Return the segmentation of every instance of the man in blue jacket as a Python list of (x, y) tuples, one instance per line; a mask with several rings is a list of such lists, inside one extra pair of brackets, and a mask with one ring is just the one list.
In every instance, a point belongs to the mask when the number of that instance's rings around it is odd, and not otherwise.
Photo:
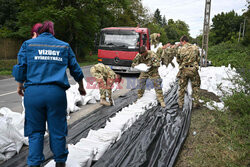
[(25, 116), (24, 134), (29, 137), (29, 155), (27, 160), (28, 166), (39, 166), (44, 162), (43, 147), (44, 135), (46, 128), (46, 120), (48, 124), (50, 143), (50, 147), (54, 155), (54, 159), (57, 167), (64, 167), (67, 159), (68, 151), (66, 144), (67, 126), (66, 113), (67, 103), (65, 90), (70, 87), (65, 69), (69, 68), (70, 73), (79, 85), (79, 91), (81, 95), (86, 95), (82, 80), (84, 77), (81, 69), (77, 62), (74, 54), (68, 43), (59, 40), (54, 37), (54, 26), (52, 21), (45, 21), (39, 33), (40, 35), (36, 38), (25, 41), (22, 45), (18, 55), (18, 64), (14, 66), (12, 73), (18, 83), (18, 87), (17, 90), (19, 95), (24, 96)]

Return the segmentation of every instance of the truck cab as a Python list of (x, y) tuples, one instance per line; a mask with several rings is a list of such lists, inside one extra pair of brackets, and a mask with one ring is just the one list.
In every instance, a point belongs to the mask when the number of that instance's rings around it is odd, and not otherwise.
[(101, 30), (100, 35), (100, 39), (98, 49), (98, 62), (103, 64), (108, 65), (112, 68), (111, 69), (118, 73), (138, 73), (140, 72), (131, 67), (132, 62), (136, 55), (139, 51), (139, 47), (143, 45), (145, 45), (149, 51), (150, 49), (150, 37), (149, 30), (148, 28), (130, 27), (108, 27), (110, 28), (105, 28)]

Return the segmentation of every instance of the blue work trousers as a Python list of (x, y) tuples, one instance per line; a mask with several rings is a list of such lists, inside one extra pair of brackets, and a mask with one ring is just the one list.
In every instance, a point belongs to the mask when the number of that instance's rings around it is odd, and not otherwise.
[(25, 117), (24, 135), (29, 137), (29, 153), (27, 161), (27, 165), (39, 165), (43, 163), (44, 159), (43, 150), (44, 140), (44, 136), (46, 129), (46, 120), (48, 125), (50, 144), (50, 148), (54, 155), (54, 160), (57, 162), (66, 162), (68, 153), (68, 150), (66, 146), (67, 126), (67, 119), (66, 121), (67, 111), (66, 113), (67, 103), (66, 94), (64, 89), (56, 85), (34, 85), (26, 88), (24, 95)]

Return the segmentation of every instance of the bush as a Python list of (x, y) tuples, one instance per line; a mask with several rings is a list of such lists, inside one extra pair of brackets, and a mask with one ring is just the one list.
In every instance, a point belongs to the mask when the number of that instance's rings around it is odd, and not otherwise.
[(213, 46), (211, 46), (208, 51), (208, 57), (212, 62), (215, 66), (223, 66), (221, 65), (227, 66), (230, 64), (237, 69), (237, 71), (243, 79), (236, 77), (231, 80), (232, 83), (237, 86), (237, 89), (232, 89), (230, 95), (226, 95), (223, 99), (225, 105), (231, 112), (236, 113), (243, 115), (249, 114), (250, 102), (250, 87), (249, 89), (250, 81), (250, 46), (245, 46), (239, 43), (232, 43), (229, 41)]
[(234, 113), (238, 113), (242, 115), (249, 115), (250, 113), (250, 97), (249, 93), (248, 95), (243, 92), (235, 92), (232, 96), (228, 96), (224, 99), (224, 103), (226, 107), (228, 107), (229, 110)]
[(247, 81), (242, 79), (240, 75), (236, 75), (231, 79), (229, 80), (233, 83), (234, 87), (234, 88), (230, 90), (229, 94), (227, 94), (224, 90), (223, 94), (225, 95), (223, 98), (223, 99), (225, 106), (230, 111), (234, 114), (239, 114), (244, 116), (248, 116), (250, 113), (250, 109), (249, 111), (250, 105), (250, 85)]
[(208, 59), (212, 61), (213, 65), (218, 66), (223, 66), (221, 65), (228, 66), (230, 63), (231, 65), (231, 66), (236, 68), (237, 70), (248, 84), (250, 83), (250, 44), (249, 46), (245, 46), (241, 44), (237, 43), (232, 43), (228, 41), (228, 42), (217, 44), (219, 45), (211, 46), (208, 50)]
[(241, 44), (237, 43), (236, 43), (224, 42), (226, 43), (221, 43), (217, 45), (213, 46), (208, 49), (208, 59), (212, 61), (215, 66), (219, 66), (223, 65), (228, 66), (230, 63), (232, 67), (239, 68), (249, 68), (250, 66), (250, 46), (247, 47)]

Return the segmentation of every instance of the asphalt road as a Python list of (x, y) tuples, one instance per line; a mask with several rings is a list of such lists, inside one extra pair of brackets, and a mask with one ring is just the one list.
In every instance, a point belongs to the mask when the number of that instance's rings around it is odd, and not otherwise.
[[(9, 79), (4, 79), (0, 80), (0, 108), (2, 107), (6, 107), (12, 110), (12, 111), (21, 113), (23, 111), (22, 102), (22, 97), (19, 96), (16, 91), (17, 87), (17, 84), (14, 78), (7, 78)], [(121, 83), (122, 89), (120, 92), (122, 92), (124, 93), (130, 90), (131, 89), (136, 87), (137, 83), (137, 76), (135, 75), (124, 75), (125, 74), (122, 75), (124, 79), (122, 85)], [(90, 71), (89, 71), (91, 66), (86, 66), (82, 67), (82, 69), (83, 72), (86, 80), (89, 80), (86, 78), (91, 77)], [(68, 74), (70, 84), (74, 84), (76, 83), (72, 77)], [(119, 91), (118, 92), (114, 94), (114, 95), (118, 93), (119, 95)]]

